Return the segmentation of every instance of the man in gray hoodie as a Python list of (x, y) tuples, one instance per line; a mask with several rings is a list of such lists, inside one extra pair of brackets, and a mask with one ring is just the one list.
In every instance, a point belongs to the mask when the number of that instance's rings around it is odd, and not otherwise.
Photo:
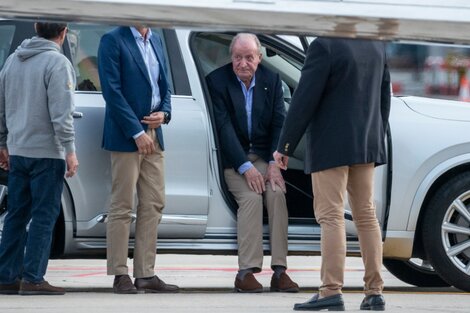
[(68, 177), (73, 176), (79, 167), (75, 152), (73, 122), (75, 75), (72, 65), (61, 52), (60, 48), (64, 41), (67, 30), (66, 24), (54, 23), (35, 23), (37, 36), (24, 41), (7, 60), (0, 74), (0, 168), (9, 171), (8, 182), (8, 206), (0, 246), (0, 293), (28, 295), (45, 294), (65, 294), (65, 289), (49, 285), (43, 278), (47, 268), (54, 226), (59, 215), (64, 173)]

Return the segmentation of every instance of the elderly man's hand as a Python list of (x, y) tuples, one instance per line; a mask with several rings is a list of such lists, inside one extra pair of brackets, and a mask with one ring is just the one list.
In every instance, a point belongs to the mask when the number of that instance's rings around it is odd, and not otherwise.
[(249, 169), (242, 175), (244, 175), (250, 189), (258, 194), (261, 194), (266, 190), (265, 181), (261, 173), (260, 173), (254, 166)]
[(273, 191), (276, 191), (276, 185), (280, 187), (283, 192), (286, 193), (286, 189), (285, 182), (278, 166), (274, 163), (270, 163), (267, 170), (265, 178), (265, 181), (270, 183)]

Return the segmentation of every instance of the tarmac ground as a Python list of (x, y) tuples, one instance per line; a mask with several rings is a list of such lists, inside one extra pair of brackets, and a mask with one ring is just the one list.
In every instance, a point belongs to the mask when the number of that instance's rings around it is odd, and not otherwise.
[[(262, 294), (242, 294), (233, 292), (233, 284), (237, 269), (237, 256), (189, 255), (157, 255), (156, 274), (167, 283), (180, 285), (181, 292), (177, 294), (153, 294), (117, 295), (112, 292), (113, 276), (106, 276), (106, 260), (75, 259), (71, 260), (50, 260), (46, 278), (51, 284), (67, 288), (67, 293), (63, 296), (36, 296), (0, 295), (0, 313), (23, 312), (67, 313), (118, 312), (143, 313), (150, 312), (189, 312), (193, 313), (204, 312), (244, 313), (271, 312), (293, 312), (292, 308), (295, 303), (307, 301), (317, 290), (320, 279), (320, 258), (312, 256), (289, 256), (288, 261), (289, 266), (288, 273), (301, 287), (300, 293), (278, 293), (268, 292), (272, 272), (269, 267), (270, 257), (265, 257), (265, 269), (256, 276), (265, 289)], [(383, 268), (383, 275), (385, 286), (384, 295), (387, 303), (386, 312), (470, 312), (470, 294), (451, 287), (443, 288), (418, 288), (402, 282)], [(359, 306), (364, 296), (362, 292), (363, 286), (362, 277), (364, 273), (361, 258), (347, 258), (346, 265), (344, 295), (346, 311), (359, 311)], [(129, 269), (132, 274), (132, 260), (129, 260)]]

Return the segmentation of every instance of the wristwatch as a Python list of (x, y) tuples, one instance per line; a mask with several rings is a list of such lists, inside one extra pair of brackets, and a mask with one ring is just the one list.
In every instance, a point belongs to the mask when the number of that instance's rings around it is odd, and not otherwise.
[(164, 122), (164, 124), (168, 124), (170, 120), (170, 114), (167, 112), (163, 112), (164, 116), (163, 124)]

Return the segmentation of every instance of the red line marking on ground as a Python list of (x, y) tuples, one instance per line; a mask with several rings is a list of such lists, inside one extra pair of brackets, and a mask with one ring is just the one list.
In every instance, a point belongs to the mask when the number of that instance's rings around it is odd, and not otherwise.
[(101, 272), (87, 273), (71, 275), (70, 277), (79, 277), (79, 278), (95, 276), (105, 276), (107, 275), (107, 271), (103, 271)]

